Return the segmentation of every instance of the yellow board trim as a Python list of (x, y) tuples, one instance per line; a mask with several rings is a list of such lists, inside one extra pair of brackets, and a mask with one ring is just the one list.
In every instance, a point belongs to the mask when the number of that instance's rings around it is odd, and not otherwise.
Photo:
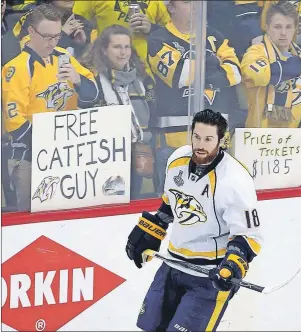
[(230, 293), (229, 291), (225, 292), (224, 291), (220, 291), (217, 296), (215, 308), (207, 326), (205, 330), (206, 331), (212, 331), (214, 328), (219, 318), (223, 308), (228, 298)]
[(211, 189), (212, 195), (214, 195), (216, 186), (216, 175), (214, 170), (210, 171), (208, 174), (210, 183), (210, 187)]
[(189, 157), (182, 157), (178, 159), (177, 159), (170, 163), (169, 167), (168, 165), (168, 170), (169, 170), (176, 167), (185, 166), (189, 165), (191, 158)]
[(138, 227), (141, 229), (145, 232), (162, 241), (164, 238), (166, 234), (166, 232), (164, 229), (148, 220), (145, 218), (141, 217), (139, 218)]
[(169, 249), (171, 252), (178, 253), (184, 256), (189, 257), (196, 257), (210, 259), (215, 259), (224, 256), (226, 252), (226, 248), (220, 249), (217, 252), (217, 255), (216, 252), (217, 251), (202, 252), (195, 252), (188, 249), (182, 248), (176, 248), (170, 241), (169, 244)]

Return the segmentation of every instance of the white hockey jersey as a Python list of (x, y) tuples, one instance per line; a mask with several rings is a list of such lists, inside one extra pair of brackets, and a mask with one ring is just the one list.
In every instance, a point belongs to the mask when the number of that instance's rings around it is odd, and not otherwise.
[(178, 149), (172, 154), (167, 163), (164, 193), (162, 198), (166, 206), (170, 207), (173, 217), (173, 223), (168, 250), (169, 254), (174, 258), (183, 260), (202, 265), (218, 265), (225, 255), (229, 241), (236, 241), (245, 247), (250, 261), (258, 254), (261, 248), (262, 240), (259, 230), (260, 222), (257, 209), (257, 198), (253, 180), (244, 166), (226, 152), (221, 151), (205, 173), (200, 177), (194, 173), (191, 146), (185, 146)]

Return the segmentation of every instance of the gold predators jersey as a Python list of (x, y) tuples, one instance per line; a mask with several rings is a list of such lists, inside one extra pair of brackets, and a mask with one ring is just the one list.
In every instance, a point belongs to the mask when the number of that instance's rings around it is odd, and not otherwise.
[[(165, 136), (167, 145), (171, 147), (179, 147), (187, 143), (188, 109), (190, 90), (193, 94), (193, 88), (189, 89), (194, 79), (194, 70), (195, 52), (190, 44), (194, 37), (193, 35), (180, 33), (171, 20), (167, 25), (153, 32), (149, 38), (148, 43), (148, 60), (156, 82), (156, 102), (157, 114), (152, 114), (152, 123), (156, 123), (157, 128), (167, 133)], [(213, 67), (206, 61), (206, 85), (204, 93), (205, 106), (223, 113), (227, 113), (227, 102), (230, 100), (228, 87), (234, 86), (240, 83), (241, 79), (240, 68), (240, 64), (233, 48), (229, 45), (227, 40), (215, 29), (207, 27), (206, 53), (212, 54), (212, 59), (215, 59)]]
[[(94, 0), (96, 1), (88, 0), (77, 0), (72, 11), (76, 14), (81, 15), (90, 21), (94, 18), (96, 18), (98, 30), (98, 34), (101, 34), (103, 30), (112, 25), (117, 24), (129, 28), (129, 20), (128, 13), (130, 1), (124, 0), (113, 0), (109, 1), (105, 0)], [(158, 24), (164, 26), (169, 20), (169, 15), (163, 1), (159, 0), (138, 0), (137, 2), (140, 6), (140, 13), (146, 14), (152, 24)], [(141, 60), (146, 62), (147, 50), (147, 35), (138, 33), (133, 33), (133, 44)]]
[[(19, 129), (26, 121), (32, 122), (32, 114), (37, 113), (70, 110), (75, 110), (78, 106), (78, 96), (72, 83), (70, 82), (59, 82), (57, 78), (58, 70), (58, 56), (68, 52), (60, 48), (56, 48), (46, 61), (41, 58), (29, 47), (25, 47), (25, 49), (15, 58), (5, 65), (2, 71), (2, 100), (4, 112), (4, 119), (7, 132), (12, 132)], [(94, 82), (97, 91), (96, 84), (92, 73), (88, 70), (80, 65), (75, 58), (70, 57), (71, 64), (73, 65), (77, 73)]]
[(173, 215), (173, 222), (168, 249), (168, 253), (174, 258), (183, 260), (202, 265), (218, 265), (225, 255), (228, 242), (238, 236), (248, 249), (251, 260), (259, 253), (262, 243), (262, 238), (260, 234), (260, 219), (257, 208), (257, 198), (253, 180), (247, 170), (234, 158), (221, 150), (216, 158), (207, 170), (202, 176), (197, 175), (194, 168), (195, 165), (192, 160), (192, 147), (187, 145), (178, 149), (172, 154), (167, 163), (164, 193), (162, 198), (165, 204), (168, 205)]
[[(246, 53), (242, 61), (242, 74), (248, 97), (248, 115), (246, 123), (246, 127), (277, 127), (295, 128), (301, 126), (301, 75), (292, 79), (286, 81), (282, 81), (275, 86), (270, 83), (272, 78), (270, 64), (278, 60), (285, 61), (287, 60), (270, 40), (266, 34), (264, 37), (264, 43), (251, 46)], [(268, 106), (272, 110), (276, 108), (283, 111), (286, 109), (291, 111), (292, 115), (291, 119), (287, 118), (285, 122), (283, 118), (268, 118), (265, 113)], [(289, 50), (292, 55), (301, 57), (301, 50), (297, 44), (292, 43)], [(284, 71), (280, 75), (287, 75)]]

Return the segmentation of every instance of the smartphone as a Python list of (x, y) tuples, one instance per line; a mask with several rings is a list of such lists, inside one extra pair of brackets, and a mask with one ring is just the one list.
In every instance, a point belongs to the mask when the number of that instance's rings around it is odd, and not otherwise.
[(70, 62), (70, 56), (67, 54), (63, 54), (59, 56), (58, 59), (58, 69), (60, 70), (61, 67), (65, 64), (69, 64)]
[(131, 3), (129, 6), (128, 15), (129, 19), (136, 13), (140, 13), (140, 7), (138, 3)]

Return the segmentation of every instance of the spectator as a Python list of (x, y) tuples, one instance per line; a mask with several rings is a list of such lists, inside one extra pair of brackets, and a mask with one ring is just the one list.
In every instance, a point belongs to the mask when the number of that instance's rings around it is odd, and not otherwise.
[[(114, 24), (121, 25), (133, 31), (133, 44), (141, 60), (147, 65), (146, 61), (147, 53), (147, 39), (150, 32), (158, 27), (156, 25), (165, 25), (169, 20), (169, 16), (162, 0), (142, 1), (143, 0), (135, 1), (107, 1), (77, 0), (74, 7), (74, 11), (76, 14), (81, 15), (91, 21), (94, 17), (97, 21), (98, 33), (100, 34), (108, 27)], [(138, 3), (140, 7), (140, 13), (136, 13), (130, 18), (128, 15), (129, 3)]]
[(77, 58), (81, 56), (86, 48), (90, 44), (93, 25), (83, 17), (75, 14), (72, 11), (74, 0), (39, 0), (34, 3), (28, 3), (22, 10), (24, 13), (14, 26), (11, 33), (4, 41), (9, 45), (8, 49), (4, 51), (4, 59), (1, 60), (3, 65), (17, 56), (29, 41), (28, 28), (28, 23), (27, 18), (31, 12), (37, 5), (45, 3), (51, 4), (60, 11), (62, 18), (62, 35), (57, 46), (67, 49), (69, 53)]
[(83, 65), (92, 70), (97, 74), (96, 78), (100, 92), (97, 104), (101, 106), (112, 105), (132, 105), (133, 109), (132, 116), (132, 163), (131, 188), (131, 199), (136, 199), (140, 197), (143, 176), (150, 178), (153, 172), (153, 159), (150, 144), (152, 136), (148, 129), (151, 108), (153, 107), (153, 97), (152, 84), (144, 84), (143, 80), (148, 77), (141, 62), (133, 49), (131, 37), (129, 30), (124, 27), (117, 25), (113, 25), (103, 31), (101, 35), (97, 38), (85, 55), (82, 61)]
[(62, 16), (62, 37), (59, 42), (58, 46), (68, 49), (69, 52), (77, 58), (81, 57), (84, 51), (91, 41), (91, 35), (93, 28), (92, 23), (87, 20), (82, 16), (73, 13), (73, 9), (75, 0), (38, 0), (38, 3), (47, 2), (45, 3), (50, 3), (56, 7), (61, 12)]
[(301, 50), (296, 44), (292, 42), (295, 34), (298, 22), (298, 15), (294, 6), (288, 2), (271, 5), (267, 12), (266, 21), (266, 33), (263, 38), (263, 42), (250, 47), (244, 57), (242, 63), (242, 69), (243, 79), (247, 89), (249, 109), (246, 124), (247, 127), (299, 127), (301, 118), (301, 109), (300, 105), (301, 91), (300, 79), (301, 69)]
[[(194, 74), (190, 75), (190, 62), (194, 60), (194, 53), (189, 50), (192, 36), (190, 27), (195, 25), (191, 20), (194, 14), (190, 15), (193, 3), (186, 1), (166, 1), (172, 20), (165, 26), (153, 32), (149, 37), (148, 50), (148, 60), (154, 75), (156, 84), (156, 114), (152, 114), (151, 124), (157, 128), (160, 145), (156, 151), (156, 179), (158, 193), (163, 191), (165, 165), (170, 154), (178, 147), (187, 144), (188, 112), (188, 104), (190, 92), (190, 86), (193, 82)], [(216, 30), (208, 27), (207, 31), (206, 56), (206, 74), (205, 107), (209, 107), (215, 111), (230, 112), (227, 103), (232, 99), (228, 94), (227, 87), (236, 85), (241, 82), (240, 65), (233, 48), (228, 45), (228, 41)]]
[(15, 36), (13, 32), (9, 27), (8, 23), (10, 18), (11, 18), (11, 14), (7, 13), (6, 6), (6, 1), (2, 0), (1, 5), (2, 20), (1, 31), (1, 35), (2, 45), (6, 46), (1, 48), (1, 68), (8, 62), (18, 55), (21, 51), (21, 49), (20, 44), (18, 40)]
[[(16, 192), (18, 210), (22, 211), (30, 209), (31, 151), (31, 142), (32, 114), (39, 112), (45, 112), (69, 110), (77, 109), (78, 102), (88, 106), (98, 97), (98, 90), (92, 73), (82, 66), (72, 57), (67, 54), (66, 50), (56, 47), (61, 35), (61, 16), (57, 9), (51, 5), (44, 4), (35, 8), (28, 18), (30, 41), (21, 54), (4, 66), (2, 73), (2, 89), (3, 107), (6, 131), (10, 134), (13, 150), (9, 166), (9, 171), (12, 183)], [(59, 67), (59, 60), (62, 55), (67, 63)]]

